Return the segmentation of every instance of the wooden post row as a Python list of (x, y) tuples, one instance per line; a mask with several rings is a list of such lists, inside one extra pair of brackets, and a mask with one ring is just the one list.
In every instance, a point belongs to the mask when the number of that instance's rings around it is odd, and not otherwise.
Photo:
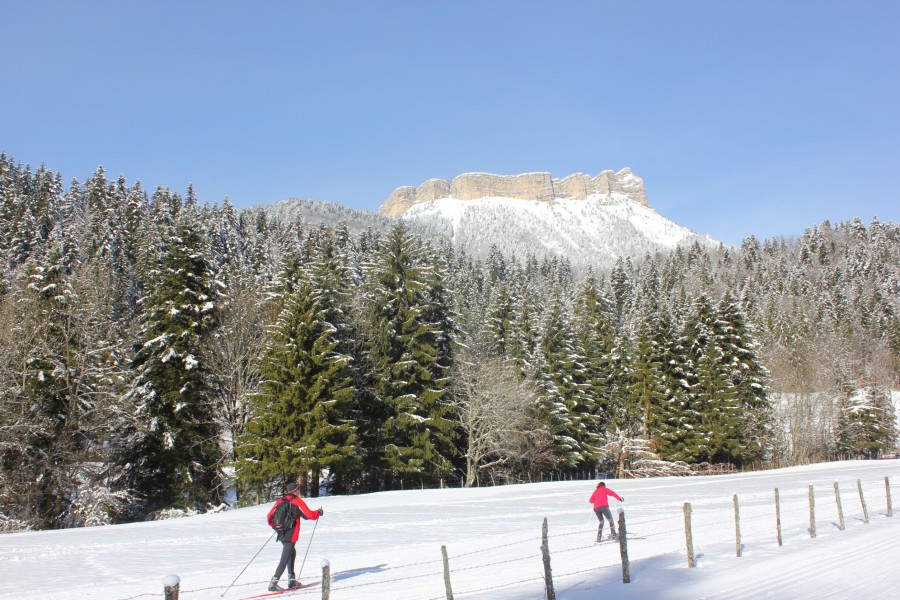
[(736, 553), (737, 558), (742, 556), (741, 534), (740, 527), (740, 517), (738, 499), (738, 495), (734, 493), (733, 498), (734, 507), (735, 527)]

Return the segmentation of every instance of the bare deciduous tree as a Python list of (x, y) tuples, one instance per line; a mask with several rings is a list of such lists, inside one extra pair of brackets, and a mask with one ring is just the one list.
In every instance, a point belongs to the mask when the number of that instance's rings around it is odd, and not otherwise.
[(482, 472), (519, 470), (525, 466), (539, 469), (541, 464), (554, 462), (552, 438), (547, 428), (540, 425), (531, 413), (537, 402), (537, 393), (533, 383), (523, 379), (514, 361), (493, 355), (479, 354), (467, 349), (460, 353), (457, 358), (454, 394), (462, 428), (466, 434), (467, 444), (465, 448), (466, 465), (465, 486), (479, 485)]
[(266, 305), (258, 289), (233, 281), (229, 286), (220, 316), (220, 329), (210, 342), (205, 357), (213, 382), (213, 388), (219, 410), (218, 416), (223, 422), (227, 459), (235, 461), (237, 441), (250, 417), (250, 407), (246, 397), (255, 391), (259, 380), (259, 358), (266, 340), (266, 328), (276, 318), (270, 307)]

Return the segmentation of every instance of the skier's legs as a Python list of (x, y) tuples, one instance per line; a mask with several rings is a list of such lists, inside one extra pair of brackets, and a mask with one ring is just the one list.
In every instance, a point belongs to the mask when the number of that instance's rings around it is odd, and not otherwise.
[(295, 569), (296, 549), (295, 544), (291, 544), (292, 547), (287, 568), (290, 580), (296, 579), (295, 575), (296, 571)]
[(286, 541), (282, 541), (282, 555), (274, 576), (275, 580), (279, 580), (283, 574), (286, 568), (290, 565), (292, 573), (293, 571), (293, 566), (296, 555), (295, 544), (292, 542)]
[(605, 516), (608, 521), (609, 521), (611, 533), (613, 537), (616, 537), (617, 535), (615, 524), (613, 519), (612, 514), (608, 506), (604, 506), (597, 509), (599, 511), (598, 516), (601, 520), (601, 529), (602, 527), (602, 518)]
[(599, 507), (594, 509), (595, 514), (599, 521), (597, 536), (598, 542), (602, 536), (603, 523), (604, 523), (603, 519), (603, 515), (602, 513), (603, 507)]

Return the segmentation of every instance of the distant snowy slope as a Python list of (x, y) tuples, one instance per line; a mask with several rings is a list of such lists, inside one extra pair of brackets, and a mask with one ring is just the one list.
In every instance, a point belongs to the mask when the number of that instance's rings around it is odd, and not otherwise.
[(351, 234), (358, 234), (369, 229), (377, 232), (389, 230), (393, 223), (391, 219), (375, 213), (351, 208), (335, 202), (297, 198), (290, 198), (268, 205), (261, 205), (245, 208), (246, 214), (255, 215), (263, 212), (267, 217), (285, 224), (301, 223), (311, 226), (323, 225), (330, 228), (344, 226)]
[(567, 257), (577, 266), (611, 267), (619, 257), (640, 257), (648, 253), (672, 250), (680, 245), (689, 245), (695, 241), (707, 247), (717, 244), (707, 236), (698, 235), (666, 218), (651, 208), (637, 203), (620, 194), (593, 195), (583, 199), (558, 198), (548, 202), (494, 197), (463, 201), (447, 198), (416, 204), (399, 216), (414, 229), (451, 238), (455, 246), (475, 256), (485, 257), (494, 245), (508, 256), (525, 257), (528, 253), (540, 257), (558, 255)]

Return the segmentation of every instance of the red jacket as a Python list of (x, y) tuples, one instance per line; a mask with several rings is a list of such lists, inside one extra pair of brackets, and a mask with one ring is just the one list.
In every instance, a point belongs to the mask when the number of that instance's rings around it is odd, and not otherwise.
[(589, 500), (594, 509), (607, 506), (609, 505), (609, 495), (621, 501), (623, 500), (617, 493), (610, 489), (602, 486), (596, 488)]
[(267, 516), (267, 521), (270, 527), (274, 526), (273, 516), (277, 506), (286, 500), (298, 508), (299, 510), (293, 530), (291, 530), (291, 539), (283, 539), (279, 535), (279, 541), (286, 541), (295, 542), (299, 539), (301, 514), (310, 520), (317, 520), (320, 516), (318, 511), (311, 510), (305, 502), (300, 498), (291, 494), (286, 494), (283, 498), (276, 501), (271, 508)]

